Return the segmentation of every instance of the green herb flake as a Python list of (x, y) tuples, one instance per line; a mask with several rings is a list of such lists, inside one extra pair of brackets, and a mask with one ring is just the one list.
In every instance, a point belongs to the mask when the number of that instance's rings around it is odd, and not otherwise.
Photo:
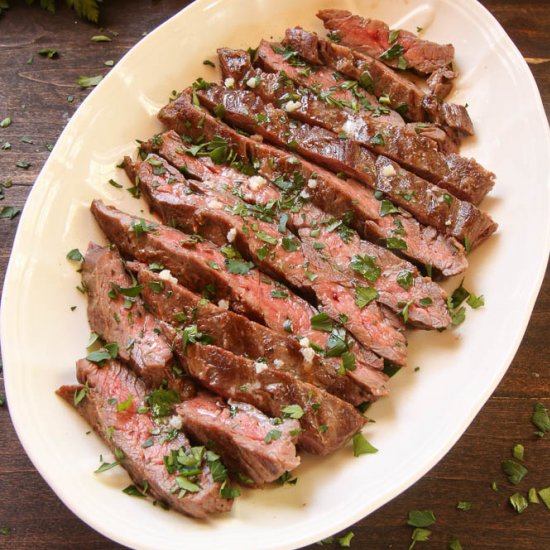
[(240, 492), (239, 488), (231, 486), (227, 479), (221, 485), (219, 493), (222, 498), (227, 499), (234, 499), (240, 496)]
[[(100, 454), (100, 466), (93, 472), (97, 474), (104, 472), (113, 468), (121, 464), (121, 460), (124, 458), (124, 454), (122, 452), (121, 457), (121, 458), (116, 460), (115, 462), (109, 463), (104, 462), (102, 457)], [(120, 450), (116, 449), (119, 453), (120, 455), (121, 451)], [(115, 456), (116, 456), (116, 452), (115, 452)]]
[(355, 289), (355, 304), (361, 309), (365, 307), (373, 301), (377, 299), (379, 295), (378, 291), (374, 288), (370, 287), (363, 287), (357, 286)]
[(538, 491), (538, 494), (548, 509), (550, 510), (550, 487), (546, 487)]
[(513, 446), (512, 451), (513, 457), (518, 460), (523, 461), (524, 459), (524, 446), (520, 444), (517, 444)]
[(377, 133), (373, 138), (371, 138), (370, 142), (372, 145), (385, 146), (385, 142), (382, 134), (381, 133)]
[(528, 472), (528, 470), (522, 465), (512, 460), (504, 460), (501, 464), (503, 470), (507, 477), (509, 482), (514, 485), (518, 485)]
[(388, 49), (379, 56), (380, 59), (387, 60), (395, 59), (403, 54), (405, 50), (404, 49), (400, 44), (396, 43), (395, 43)]
[(128, 486), (122, 490), (122, 492), (130, 496), (143, 498), (146, 496), (144, 492), (142, 492), (139, 488), (134, 485), (130, 485)]
[(373, 256), (365, 255), (356, 255), (352, 257), (350, 264), (350, 268), (355, 272), (360, 274), (371, 283), (373, 283), (377, 281), (381, 274), (381, 268), (377, 265)]
[(126, 400), (122, 402), (117, 404), (117, 412), (122, 412), (127, 410), (131, 405), (133, 400), (133, 396), (129, 394), (129, 396)]
[(15, 218), (21, 211), (21, 209), (16, 207), (10, 206), (6, 206), (1, 208), (0, 211), (0, 219), (6, 219), (11, 220)]
[(391, 238), (386, 239), (386, 244), (389, 249), (398, 250), (407, 250), (407, 245), (405, 241), (399, 238), (393, 237), (389, 237)]
[(338, 543), (340, 547), (350, 548), (352, 539), (354, 536), (354, 532), (350, 531), (343, 536), (339, 538), (338, 539)]
[(112, 67), (114, 66), (114, 60), (106, 60), (104, 63), (105, 66)]
[(540, 430), (535, 434), (541, 437), (550, 431), (550, 418), (548, 414), (548, 411), (542, 403), (536, 403), (534, 407), (534, 411), (530, 421)]
[(408, 515), (408, 525), (415, 527), (422, 528), (430, 526), (436, 522), (436, 518), (431, 510), (411, 510)]
[(59, 53), (57, 49), (53, 48), (44, 48), (40, 50), (39, 49), (38, 53), (40, 56), (45, 57), (49, 59), (51, 59), (59, 57)]
[(84, 257), (81, 252), (77, 249), (73, 249), (67, 253), (66, 257), (68, 260), (80, 262), (84, 259)]
[(75, 391), (73, 396), (73, 400), (74, 406), (78, 406), (88, 394), (90, 389), (87, 382), (86, 385), (83, 387)]
[(26, 170), (27, 169), (31, 166), (32, 166), (32, 164), (26, 161), (19, 161), (17, 162), (16, 162), (15, 166)]
[(334, 329), (334, 324), (331, 318), (325, 313), (320, 313), (311, 317), (310, 322), (312, 329), (326, 332), (330, 332)]
[(388, 36), (389, 44), (393, 44), (398, 39), (400, 32), (400, 30), (391, 30)]
[(273, 298), (281, 299), (285, 299), (289, 296), (287, 292), (281, 289), (272, 289), (270, 293)]
[(103, 35), (95, 35), (91, 37), (91, 41), (96, 42), (111, 42), (112, 40), (109, 36)]
[(282, 407), (282, 412), (285, 417), (295, 419), (299, 419), (303, 417), (304, 413), (304, 411), (301, 406), (300, 406), (296, 404), (291, 404), (293, 405), (288, 405), (283, 408)]
[(485, 305), (484, 295), (477, 296), (473, 294), (470, 294), (466, 300), (466, 303), (473, 309), (477, 309)]
[(472, 508), (472, 503), (467, 501), (459, 501), (457, 504), (456, 508), (459, 510), (464, 511), (470, 511)]
[(515, 493), (509, 497), (509, 501), (512, 506), (516, 511), (519, 514), (523, 513), (527, 508), (529, 503), (525, 497), (519, 493)]
[(355, 434), (353, 438), (353, 448), (354, 456), (358, 457), (364, 454), (373, 454), (378, 452), (378, 449), (373, 446), (363, 435), (360, 431), (359, 433)]
[(400, 211), (391, 201), (384, 199), (381, 201), (379, 213), (381, 217), (383, 217), (389, 214), (399, 213)]
[(1, 534), (5, 536), (9, 534), (11, 530), (11, 528), (6, 526), (4, 526), (0, 528), (0, 534)]
[(356, 369), (355, 354), (352, 352), (344, 352), (341, 357), (342, 359), (342, 368), (344, 372), (341, 374), (345, 374), (345, 372), (349, 371), (353, 371)]
[(414, 283), (414, 279), (412, 273), (409, 271), (404, 270), (400, 272), (397, 278), (397, 282), (404, 290), (408, 290), (412, 287)]
[(450, 538), (448, 546), (449, 550), (463, 550), (463, 548), (458, 538), (454, 535), (453, 534)]
[(433, 299), (430, 297), (424, 297), (419, 300), (419, 305), (423, 307), (427, 307), (433, 304)]
[(265, 437), (264, 442), (269, 443), (272, 441), (278, 440), (281, 437), (282, 433), (281, 431), (274, 429), (275, 430), (270, 430)]
[(9, 116), (0, 121), (0, 128), (6, 128), (10, 126), (12, 122), (11, 116), (10, 118)]
[(412, 550), (416, 544), (416, 542), (424, 542), (428, 541), (432, 533), (430, 530), (422, 528), (415, 528), (411, 536), (412, 542), (407, 550)]
[(103, 78), (102, 74), (96, 76), (89, 77), (85, 76), (81, 76), (77, 79), (76, 84), (83, 88), (83, 89), (96, 86), (100, 83)]
[(255, 263), (237, 259), (226, 259), (225, 264), (229, 273), (234, 274), (239, 274), (244, 275), (254, 268), (254, 264)]
[(108, 183), (112, 186), (116, 188), (122, 188), (123, 186), (115, 181), (114, 179), (109, 179)]
[(539, 504), (540, 502), (535, 488), (530, 488), (528, 492), (528, 499), (529, 503), (535, 504)]
[(290, 485), (294, 485), (298, 482), (298, 478), (293, 478), (290, 472), (286, 471), (276, 480), (278, 484), (282, 485), (286, 484)]

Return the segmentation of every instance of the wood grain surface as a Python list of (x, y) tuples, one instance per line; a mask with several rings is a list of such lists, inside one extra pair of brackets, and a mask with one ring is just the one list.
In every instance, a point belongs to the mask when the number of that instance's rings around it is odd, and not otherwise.
[[(517, 490), (506, 481), (500, 466), (502, 460), (511, 457), (511, 446), (521, 442), (525, 447), (529, 475), (519, 487), (525, 494), (530, 487), (550, 487), (550, 435), (543, 439), (535, 438), (530, 420), (534, 403), (540, 401), (550, 408), (550, 278), (547, 274), (523, 342), (506, 376), (467, 431), (443, 460), (410, 489), (350, 529), (355, 533), (350, 548), (377, 550), (386, 548), (405, 549), (409, 547), (412, 528), (407, 526), (407, 511), (414, 509), (432, 509), (437, 518), (430, 541), (417, 543), (416, 548), (447, 548), (450, 537), (456, 535), (465, 549), (550, 550), (550, 510), (542, 505), (532, 505), (520, 516), (508, 505), (508, 497)], [(91, 43), (90, 37), (99, 33), (97, 26), (77, 20), (72, 12), (63, 7), (55, 15), (21, 2), (0, 17), (0, 120), (9, 115), (14, 119), (10, 127), (0, 130), (0, 146), (7, 141), (13, 146), (8, 150), (0, 150), (0, 182), (13, 181), (0, 205), (23, 207), (31, 187), (59, 134), (88, 92), (75, 85), (77, 76), (108, 73), (105, 60), (117, 60), (141, 38), (142, 34), (153, 29), (188, 3), (180, 0), (149, 1), (105, 0), (100, 23), (106, 35), (113, 31), (119, 34), (109, 43)], [(0, 409), (0, 528), (9, 527), (9, 534), (0, 534), (0, 548), (19, 549), (107, 549), (122, 548), (95, 532), (70, 512), (45, 483), (27, 458), (13, 429), (7, 404)], [(483, 0), (484, 4), (501, 23), (527, 59), (540, 88), (547, 114), (550, 109), (550, 2), (546, 0)], [(18, 221), (0, 219), (0, 288), (3, 281)], [(61, 55), (57, 60), (40, 57), (37, 52), (44, 47), (56, 47)], [(472, 501), (473, 511), (460, 511), (455, 508), (458, 501)], [(20, 160), (32, 163), (28, 169), (15, 167)], [(500, 486), (498, 493), (490, 488), (493, 480)], [(22, 137), (28, 137), (33, 143), (21, 142)], [(338, 542), (324, 547), (339, 548)], [(519, 163), (529, 160), (518, 158)]]

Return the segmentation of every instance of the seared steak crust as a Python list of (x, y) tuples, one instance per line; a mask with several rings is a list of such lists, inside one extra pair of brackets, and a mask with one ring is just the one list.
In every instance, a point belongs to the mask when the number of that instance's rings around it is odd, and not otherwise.
[[(414, 175), (393, 163), (397, 175), (386, 176), (387, 159), (379, 157), (377, 161), (367, 149), (348, 139), (342, 138), (330, 131), (304, 123), (291, 122), (284, 111), (265, 103), (251, 91), (229, 89), (213, 84), (206, 90), (198, 92), (199, 99), (211, 110), (222, 104), (224, 109), (223, 115), (226, 120), (248, 131), (255, 131), (276, 145), (289, 147), (313, 161), (337, 172), (342, 172), (383, 193), (395, 203), (415, 216), (419, 221), (461, 241), (468, 240), (472, 247), (496, 230), (496, 225), (489, 216), (470, 204), (460, 200), (439, 188)], [(261, 114), (267, 117), (266, 123), (258, 125), (255, 118)]]
[[(295, 85), (286, 72), (266, 73), (258, 69), (253, 70), (249, 60), (248, 53), (243, 50), (218, 49), (222, 67), (231, 67), (231, 63), (224, 58), (228, 57), (233, 60), (240, 55), (242, 67), (248, 62), (248, 70), (241, 79), (241, 85), (251, 78), (260, 78), (254, 90), (264, 101), (287, 108), (290, 117), (306, 123), (319, 126), (362, 144), (375, 154), (388, 157), (427, 180), (447, 189), (457, 197), (478, 204), (494, 185), (494, 175), (483, 168), (475, 160), (465, 158), (455, 154), (448, 154), (439, 152), (431, 139), (421, 136), (404, 126), (391, 126), (383, 116), (373, 117), (373, 111), (359, 110), (357, 99), (347, 100), (343, 103), (331, 92), (327, 95), (315, 92), (310, 88)], [(237, 80), (239, 73), (230, 73), (228, 68), (225, 73)], [(338, 87), (337, 83), (331, 87), (336, 91)]]

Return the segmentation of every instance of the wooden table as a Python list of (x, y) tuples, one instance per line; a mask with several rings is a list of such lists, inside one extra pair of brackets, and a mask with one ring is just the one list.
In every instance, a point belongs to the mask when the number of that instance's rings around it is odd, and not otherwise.
[[(507, 483), (501, 471), (500, 461), (511, 456), (511, 446), (519, 442), (526, 446), (526, 465), (530, 469), (528, 486), (550, 487), (550, 435), (541, 441), (534, 437), (530, 419), (534, 402), (540, 401), (550, 408), (550, 342), (548, 328), (550, 321), (550, 279), (547, 274), (525, 338), (505, 378), (469, 428), (452, 450), (433, 470), (403, 494), (353, 527), (352, 548), (375, 550), (385, 548), (408, 548), (412, 529), (407, 526), (407, 514), (410, 509), (432, 509), (437, 517), (430, 543), (417, 543), (417, 548), (445, 548), (451, 535), (457, 535), (464, 548), (549, 550), (550, 546), (550, 511), (542, 505), (531, 506), (522, 516), (513, 511), (506, 500), (516, 490)], [(77, 76), (107, 73), (106, 60), (117, 60), (147, 32), (181, 9), (187, 2), (175, 0), (151, 1), (107, 0), (102, 7), (102, 26), (119, 34), (110, 43), (91, 43), (90, 37), (99, 33), (96, 26), (76, 20), (73, 13), (63, 7), (54, 15), (21, 3), (0, 17), (0, 120), (9, 114), (13, 119), (12, 126), (0, 130), (0, 145), (8, 140), (12, 145), (11, 150), (0, 150), (0, 181), (13, 180), (13, 186), (5, 191), (5, 198), (0, 204), (22, 207), (34, 181), (49, 153), (48, 149), (88, 93), (74, 84)], [(61, 548), (101, 549), (120, 548), (94, 531), (78, 519), (63, 505), (38, 474), (26, 456), (10, 423), (8, 405), (0, 408), (0, 527), (10, 527), (9, 535), (0, 535), (0, 548), (20, 549)], [(550, 5), (547, 0), (483, 0), (485, 4), (505, 28), (526, 58), (532, 58), (530, 66), (541, 90), (547, 113), (550, 109)], [(17, 218), (12, 221), (0, 220), (0, 287), (3, 280), (17, 226)], [(44, 47), (56, 47), (62, 56), (54, 61), (41, 57), (36, 53)], [(456, 510), (458, 500), (473, 502), (473, 511)], [(15, 167), (17, 161), (31, 162), (29, 169)], [(492, 480), (498, 481), (500, 492), (491, 490)], [(33, 144), (20, 141), (25, 135)]]

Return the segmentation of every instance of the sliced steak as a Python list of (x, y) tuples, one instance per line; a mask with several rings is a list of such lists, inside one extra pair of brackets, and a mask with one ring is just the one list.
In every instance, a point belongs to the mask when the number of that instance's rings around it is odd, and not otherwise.
[[(276, 224), (268, 223), (251, 216), (245, 204), (230, 194), (221, 194), (198, 182), (188, 183), (180, 173), (163, 159), (155, 155), (149, 155), (145, 161), (131, 165), (131, 161), (126, 160), (126, 166), (136, 173), (141, 183), (141, 189), (153, 210), (160, 214), (162, 220), (190, 233), (196, 233), (220, 246), (228, 245), (227, 236), (232, 232), (232, 246), (252, 263), (233, 258), (225, 258), (225, 264), (230, 273), (248, 273), (255, 264), (263, 271), (290, 285), (303, 296), (312, 300), (336, 322), (341, 314), (347, 316), (346, 329), (365, 347), (398, 364), (406, 363), (406, 339), (386, 318), (377, 303), (373, 302), (359, 308), (355, 302), (355, 285), (349, 277), (341, 274), (328, 265), (322, 266), (314, 244), (308, 250), (308, 254), (304, 255), (301, 241), (280, 231)], [(193, 190), (197, 190), (204, 194), (189, 193)]]
[(358, 52), (344, 46), (330, 42), (300, 28), (287, 29), (284, 43), (310, 62), (316, 64), (324, 64), (357, 81), (369, 82), (371, 91), (377, 96), (388, 95), (391, 107), (400, 111), (406, 119), (418, 122), (429, 120), (436, 123), (446, 125), (468, 135), (473, 135), (473, 126), (465, 107), (443, 103), (434, 95), (426, 95), (413, 83), (386, 66), (381, 62), (367, 54)]
[[(180, 430), (175, 430), (168, 436), (150, 412), (137, 412), (141, 408), (147, 409), (147, 390), (144, 382), (116, 361), (108, 361), (102, 367), (81, 359), (77, 364), (77, 375), (80, 382), (88, 388), (86, 397), (74, 406), (75, 391), (86, 391), (83, 386), (64, 386), (56, 392), (75, 407), (111, 450), (117, 449), (123, 453), (121, 464), (128, 472), (135, 483), (142, 487), (147, 487), (147, 493), (178, 511), (194, 517), (203, 518), (211, 514), (230, 510), (233, 502), (220, 496), (221, 483), (214, 480), (207, 460), (204, 456), (198, 465), (199, 473), (189, 478), (183, 478), (191, 485), (178, 483), (179, 473), (176, 468), (171, 474), (163, 462), (174, 453), (190, 456), (191, 446), (185, 434)], [(123, 409), (119, 405), (129, 401), (130, 405)], [(190, 490), (182, 489), (186, 485)]]
[(384, 120), (367, 115), (368, 111), (360, 111), (354, 105), (337, 99), (331, 94), (316, 93), (309, 88), (295, 85), (284, 72), (266, 73), (258, 69), (253, 70), (249, 61), (249, 54), (243, 50), (230, 50), (226, 48), (218, 50), (222, 67), (231, 67), (230, 60), (240, 57), (242, 66), (249, 66), (241, 82), (246, 84), (252, 77), (255, 83), (254, 91), (267, 103), (278, 105), (286, 111), (290, 117), (309, 124), (316, 125), (362, 144), (375, 154), (388, 157), (427, 180), (447, 189), (457, 197), (478, 204), (494, 185), (494, 174), (484, 169), (473, 159), (468, 159), (455, 154), (439, 153), (431, 139), (412, 133), (404, 126), (397, 127), (390, 125)]
[[(224, 464), (232, 471), (238, 473), (240, 479), (250, 480), (257, 485), (262, 485), (276, 480), (285, 473), (296, 468), (300, 462), (294, 443), (300, 428), (298, 420), (286, 419), (281, 423), (277, 423), (247, 403), (233, 402), (226, 403), (218, 397), (205, 394), (201, 394), (194, 398), (183, 402), (176, 407), (176, 413), (181, 417), (184, 429), (191, 437), (221, 456)], [(275, 429), (280, 432), (280, 437), (275, 441), (267, 435)], [(270, 439), (268, 444), (265, 439)]]
[(143, 264), (131, 261), (128, 266), (136, 275), (138, 280), (143, 287), (142, 296), (150, 311), (159, 319), (180, 330), (188, 325), (196, 325), (199, 332), (213, 338), (212, 344), (223, 348), (237, 355), (245, 356), (253, 360), (265, 360), (272, 367), (290, 374), (306, 382), (316, 385), (357, 406), (365, 401), (387, 395), (387, 377), (379, 370), (363, 366), (356, 370), (366, 370), (373, 382), (367, 386), (358, 384), (364, 379), (354, 380), (349, 371), (347, 376), (342, 376), (340, 363), (335, 358), (323, 358), (318, 355), (307, 352), (291, 334), (281, 334), (224, 308), (225, 304), (217, 306), (207, 301), (175, 282), (167, 270), (157, 273), (153, 272)]
[[(264, 103), (255, 93), (245, 90), (233, 90), (212, 84), (208, 89), (197, 92), (200, 101), (210, 109), (216, 109), (218, 105), (223, 105), (223, 115), (224, 119), (248, 131), (255, 131), (275, 145), (290, 147), (307, 158), (335, 172), (341, 172), (360, 181), (364, 184), (384, 193), (394, 202), (411, 213), (421, 222), (462, 241), (468, 240), (473, 247), (483, 240), (497, 228), (490, 217), (472, 205), (454, 197), (440, 188), (401, 168), (396, 173), (399, 177), (386, 177), (386, 159), (379, 157), (377, 161), (368, 150), (355, 142), (341, 137), (330, 131), (311, 125), (290, 120), (285, 111)], [(260, 114), (267, 118), (265, 122), (258, 124), (256, 119)]]
[[(281, 44), (262, 40), (255, 54), (254, 64), (264, 70), (273, 73), (283, 73), (289, 79), (313, 91), (330, 97), (329, 101), (346, 104), (368, 117), (379, 118), (382, 123), (398, 126), (404, 126), (405, 122), (399, 113), (380, 103), (377, 97), (354, 81), (346, 80), (345, 76), (324, 66), (311, 66), (308, 62), (296, 55), (296, 52), (289, 51)], [(240, 74), (249, 69), (241, 56), (231, 52), (236, 52), (227, 48), (219, 48), (218, 52), (222, 73), (226, 76), (234, 78), (236, 81), (245, 79), (244, 75), (238, 78)], [(235, 72), (236, 59), (240, 59), (240, 72)], [(289, 53), (292, 57), (288, 58)]]
[[(291, 80), (297, 84), (310, 89), (326, 98), (331, 103), (338, 102), (349, 108), (366, 116), (376, 118), (379, 125), (392, 126), (405, 126), (405, 131), (411, 135), (421, 135), (431, 139), (442, 152), (458, 152), (460, 144), (460, 139), (455, 131), (447, 127), (443, 129), (433, 124), (424, 122), (420, 124), (405, 124), (400, 114), (379, 102), (377, 98), (366, 89), (372, 90), (372, 85), (369, 74), (358, 80), (350, 80), (340, 73), (324, 66), (311, 65), (298, 55), (294, 50), (286, 48), (277, 43), (272, 43), (262, 40), (257, 50), (253, 64), (269, 72), (283, 73)], [(222, 60), (221, 65), (222, 71), (230, 69), (234, 64), (226, 66)], [(287, 60), (288, 55), (296, 54), (297, 56)], [(442, 78), (434, 73), (433, 78)], [(297, 67), (296, 59), (300, 60)], [(398, 106), (400, 110), (406, 109)]]
[(470, 203), (459, 199), (434, 186), (426, 185), (426, 182), (417, 176), (403, 169), (395, 162), (383, 156), (379, 156), (376, 161), (376, 170), (377, 176), (376, 189), (386, 194), (393, 199), (402, 197), (398, 204), (413, 213), (419, 221), (436, 227), (466, 244), (467, 248), (477, 246), (494, 233), (498, 227), (491, 217)]
[[(317, 254), (323, 262), (327, 262), (341, 271), (359, 279), (359, 285), (365, 285), (364, 281), (349, 267), (354, 256), (369, 255), (376, 265), (370, 273), (372, 279), (367, 283), (373, 286), (378, 292), (376, 299), (396, 312), (401, 312), (403, 308), (400, 303), (411, 303), (408, 312), (408, 322), (420, 328), (437, 329), (444, 327), (449, 323), (445, 292), (428, 278), (422, 277), (415, 266), (383, 248), (369, 242), (361, 241), (357, 233), (343, 220), (328, 216), (313, 205), (305, 203), (301, 209), (286, 210), (282, 208), (278, 210), (279, 224), (282, 216), (288, 216), (288, 226), (300, 237), (303, 250), (311, 255), (322, 245), (322, 255)], [(218, 171), (206, 161), (206, 157), (200, 157), (204, 163), (200, 171), (205, 183), (219, 191), (239, 195), (244, 181), (242, 174), (231, 168), (226, 167)], [(164, 158), (171, 158), (174, 166), (179, 169), (187, 165), (188, 154), (184, 152), (186, 148), (181, 139), (175, 132), (170, 131), (156, 138), (159, 143), (156, 148), (149, 143), (145, 146), (147, 150), (156, 150), (164, 154)], [(257, 180), (258, 190), (272, 190), (274, 194), (269, 194), (271, 200), (284, 204), (288, 196), (273, 183), (261, 178)], [(255, 201), (253, 196), (246, 199), (261, 206), (266, 205), (261, 200)], [(430, 305), (420, 306), (420, 300), (426, 304), (428, 296), (433, 301)], [(409, 287), (410, 275), (414, 278), (414, 285)], [(372, 275), (378, 273), (378, 268), (380, 272), (373, 283)], [(199, 159), (193, 158), (194, 162), (202, 163)], [(301, 188), (294, 191), (302, 192)]]
[(430, 74), (441, 68), (445, 68), (453, 62), (454, 54), (454, 48), (452, 44), (441, 45), (430, 41), (421, 39), (411, 32), (404, 30), (397, 30), (391, 31), (385, 22), (355, 15), (346, 10), (330, 9), (324, 9), (317, 12), (317, 17), (323, 21), (325, 28), (333, 32), (337, 37), (337, 42), (381, 60), (387, 65), (399, 69), (413, 69), (421, 73)]
[(273, 181), (279, 181), (286, 186), (295, 180), (303, 183), (313, 179), (317, 184), (307, 189), (311, 202), (329, 214), (338, 217), (351, 214), (350, 224), (362, 235), (372, 239), (381, 240), (391, 245), (398, 242), (394, 239), (404, 242), (404, 246), (399, 242), (399, 252), (420, 263), (432, 266), (446, 277), (466, 270), (467, 262), (462, 245), (455, 240), (444, 236), (431, 227), (423, 227), (407, 213), (391, 213), (384, 216), (380, 215), (381, 202), (374, 197), (373, 191), (350, 179), (345, 180), (292, 154), (259, 142), (237, 132), (194, 105), (188, 93), (183, 93), (178, 99), (165, 106), (159, 114), (160, 120), (171, 129), (197, 140), (212, 140), (217, 137), (230, 145), (230, 150), (247, 162), (259, 162), (258, 172), (264, 177)]
[(91, 328), (108, 342), (116, 342), (120, 358), (131, 365), (133, 369), (151, 385), (156, 386), (170, 375), (170, 368), (173, 356), (170, 346), (161, 334), (157, 320), (145, 310), (141, 301), (134, 291), (139, 292), (139, 288), (134, 285), (131, 278), (125, 270), (123, 262), (116, 250), (90, 243), (82, 267), (82, 280), (88, 295), (88, 317)]
[[(306, 347), (315, 346), (319, 349), (329, 346), (329, 351), (336, 355), (336, 350), (331, 348), (335, 342), (335, 337), (331, 338), (331, 334), (312, 328), (311, 318), (319, 313), (316, 309), (281, 285), (277, 284), (266, 275), (250, 270), (246, 275), (229, 273), (224, 267), (226, 258), (213, 244), (159, 224), (153, 224), (142, 219), (128, 215), (112, 207), (107, 207), (100, 201), (93, 201), (92, 211), (102, 229), (111, 241), (115, 243), (124, 256), (146, 263), (157, 263), (166, 267), (179, 282), (193, 291), (200, 292), (214, 300), (225, 300), (230, 308), (276, 331), (286, 333), (289, 326)], [(353, 350), (358, 365), (382, 368), (382, 360), (369, 350), (356, 346), (346, 333), (343, 337), (346, 349)], [(351, 373), (354, 379), (364, 376), (360, 367)], [(339, 340), (337, 349), (343, 350), (343, 345)], [(136, 226), (143, 228), (136, 232)]]
[[(211, 390), (227, 398), (249, 403), (268, 415), (282, 417), (291, 415), (299, 418), (302, 431), (298, 440), (299, 445), (309, 452), (321, 455), (326, 455), (343, 446), (365, 424), (365, 419), (349, 404), (312, 385), (300, 381), (285, 373), (237, 356), (223, 349), (207, 345), (189, 345), (182, 353), (181, 346), (176, 344), (175, 348), (190, 374)], [(279, 430), (273, 429), (270, 439), (277, 439), (280, 435)], [(294, 411), (286, 408), (293, 405)]]

